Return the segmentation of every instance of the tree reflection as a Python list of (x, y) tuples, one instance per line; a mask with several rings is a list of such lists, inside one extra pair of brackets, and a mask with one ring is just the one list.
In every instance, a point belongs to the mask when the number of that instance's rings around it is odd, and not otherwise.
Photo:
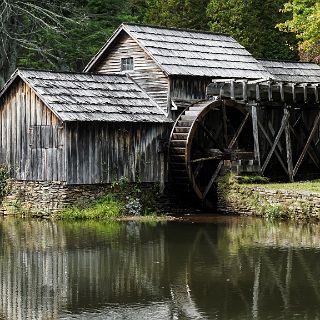
[(56, 223), (45, 221), (26, 221), (5, 219), (0, 222), (0, 296), (0, 319), (50, 319), (67, 318), (71, 312), (74, 318), (84, 318), (94, 315), (96, 319), (120, 318), (145, 319), (259, 319), (294, 318), (314, 319), (320, 315), (319, 265), (320, 225), (298, 225), (283, 223), (272, 223), (260, 220), (224, 218), (210, 223), (169, 223), (165, 225), (151, 225), (132, 222), (128, 223)]

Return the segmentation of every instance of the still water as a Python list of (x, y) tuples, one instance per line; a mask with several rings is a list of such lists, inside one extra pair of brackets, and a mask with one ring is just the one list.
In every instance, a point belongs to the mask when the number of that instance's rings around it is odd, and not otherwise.
[(148, 224), (135, 222), (103, 223), (92, 222), (70, 223), (43, 221), (23, 221), (11, 219), (0, 219), (0, 319), (149, 319), (320, 319), (320, 225), (304, 225), (265, 221), (257, 219), (226, 217), (189, 217), (187, 221)]

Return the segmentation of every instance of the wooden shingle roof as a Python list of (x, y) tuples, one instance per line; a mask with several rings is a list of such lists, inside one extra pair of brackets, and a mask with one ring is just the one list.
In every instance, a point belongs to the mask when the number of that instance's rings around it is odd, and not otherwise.
[(168, 28), (138, 25), (134, 24), (122, 24), (118, 29), (113, 36), (87, 66), (85, 71), (90, 71), (94, 66), (105, 54), (121, 32), (125, 32), (135, 40), (155, 61), (164, 72), (169, 75), (204, 76), (218, 78), (267, 79), (271, 76), (251, 54), (246, 49), (230, 36), (223, 34), (182, 29)]
[(25, 70), (17, 70), (8, 82), (0, 92), (0, 98), (3, 96), (13, 82), (19, 77), (29, 84), (43, 102), (63, 121), (96, 121), (119, 122), (156, 122), (161, 123), (170, 121), (165, 115), (161, 108), (131, 79), (124, 75), (109, 75), (82, 73), (66, 73), (45, 71)]
[(260, 62), (265, 68), (267, 70), (272, 74), (274, 80), (295, 83), (320, 83), (320, 66), (314, 63), (300, 62), (277, 61), (269, 60), (260, 60)]

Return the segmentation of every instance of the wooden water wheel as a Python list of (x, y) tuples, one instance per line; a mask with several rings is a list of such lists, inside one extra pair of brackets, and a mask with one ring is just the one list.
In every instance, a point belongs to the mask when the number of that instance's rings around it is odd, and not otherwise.
[(204, 101), (193, 104), (186, 108), (177, 119), (171, 133), (169, 146), (171, 178), (178, 192), (184, 192), (193, 190), (202, 201), (210, 205), (210, 199), (213, 193), (213, 186), (223, 166), (242, 159), (253, 159), (253, 141), (252, 126), (249, 122), (249, 113), (244, 106), (228, 101), (219, 100), (215, 101)]

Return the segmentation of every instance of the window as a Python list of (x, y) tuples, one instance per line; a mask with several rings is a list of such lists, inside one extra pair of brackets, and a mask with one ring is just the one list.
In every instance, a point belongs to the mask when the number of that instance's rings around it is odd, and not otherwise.
[(128, 57), (130, 58), (121, 58), (121, 71), (126, 71), (133, 70), (133, 57)]

